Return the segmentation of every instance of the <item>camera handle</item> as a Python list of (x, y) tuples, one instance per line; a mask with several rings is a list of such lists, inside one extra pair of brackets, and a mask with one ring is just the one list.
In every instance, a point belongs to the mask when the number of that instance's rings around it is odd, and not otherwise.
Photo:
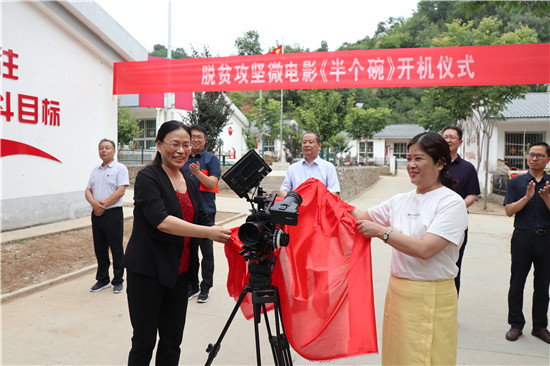
[[(271, 286), (265, 289), (253, 289), (247, 284), (243, 289), (233, 310), (222, 331), (218, 339), (214, 345), (209, 344), (206, 351), (209, 355), (205, 366), (211, 365), (213, 360), (220, 349), (221, 343), (228, 329), (247, 293), (252, 293), (253, 311), (256, 349), (257, 365), (261, 366), (261, 357), (260, 348), (259, 329), (258, 325), (261, 320), (261, 312), (263, 311), (268, 336), (271, 347), (275, 366), (290, 366), (293, 364), (290, 352), (290, 347), (285, 332), (280, 308), (279, 295), (277, 287)], [(275, 336), (272, 335), (266, 308), (269, 303), (274, 303), (274, 309), (276, 332)]]

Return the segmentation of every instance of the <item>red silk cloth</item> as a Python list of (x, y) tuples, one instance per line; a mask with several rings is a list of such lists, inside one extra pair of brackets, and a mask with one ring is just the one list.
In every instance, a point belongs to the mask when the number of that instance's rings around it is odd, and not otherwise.
[[(288, 246), (275, 252), (278, 257), (272, 277), (273, 285), (278, 287), (283, 320), (287, 336), (293, 349), (308, 360), (330, 360), (378, 352), (372, 278), (370, 240), (357, 232), (354, 225), (355, 219), (346, 211), (352, 207), (328, 191), (319, 180), (311, 178), (298, 187), (297, 191), (302, 197), (303, 201), (299, 209), (298, 226), (284, 226), (291, 238)], [(224, 246), (229, 265), (227, 288), (229, 295), (237, 299), (248, 281), (247, 262), (237, 253), (241, 250), (237, 232), (238, 228), (233, 228), (231, 241)], [(247, 320), (254, 316), (250, 292), (241, 305), (241, 309)]]
[(275, 54), (130, 62), (114, 63), (113, 94), (143, 94), (148, 93), (255, 90), (351, 88), (455, 86), (533, 84), (550, 84), (550, 43), (533, 44), (391, 49)]

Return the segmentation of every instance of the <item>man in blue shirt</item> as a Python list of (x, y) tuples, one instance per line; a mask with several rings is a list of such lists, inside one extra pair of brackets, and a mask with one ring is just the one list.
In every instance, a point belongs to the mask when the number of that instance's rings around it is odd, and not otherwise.
[[(206, 139), (206, 129), (200, 125), (191, 125), (191, 152), (189, 157), (183, 168), (188, 173), (199, 188), (205, 213), (208, 215), (209, 220), (208, 225), (214, 225), (216, 212), (215, 195), (218, 191), (218, 181), (221, 175), (221, 171), (219, 159), (213, 154), (204, 150)], [(214, 260), (212, 240), (206, 239), (198, 239), (200, 250), (202, 255), (201, 268), (202, 281), (199, 288), (198, 263), (191, 267), (197, 270), (190, 274), (190, 279), (189, 300), (198, 295), (197, 302), (204, 303), (208, 301), (209, 297), (209, 290), (213, 285)]]
[(289, 167), (284, 180), (278, 193), (280, 197), (285, 197), (289, 191), (293, 191), (301, 184), (309, 178), (315, 178), (322, 182), (327, 188), (327, 190), (337, 195), (340, 195), (340, 187), (336, 170), (334, 165), (319, 157), (319, 153), (322, 143), (319, 134), (312, 132), (306, 132), (302, 138), (302, 148), (303, 158)]
[(512, 328), (506, 333), (506, 340), (515, 341), (521, 336), (525, 321), (522, 310), (523, 306), (523, 297), (525, 282), (532, 264), (534, 268), (533, 283), (534, 288), (532, 310), (532, 335), (550, 344), (550, 334), (547, 329), (548, 323), (547, 315), (549, 302), (550, 270), (550, 175), (544, 172), (545, 167), (550, 161), (550, 146), (544, 142), (531, 144), (527, 157), (529, 171), (522, 175), (515, 177), (509, 181), (504, 201), (506, 214), (510, 216), (515, 215), (514, 222), (514, 231), (511, 241), (511, 271), (510, 286), (508, 296), (508, 322)]
[[(458, 181), (458, 187), (457, 192), (464, 200), (467, 208), (475, 202), (475, 197), (480, 194), (479, 182), (476, 169), (472, 164), (462, 159), (458, 153), (459, 148), (463, 142), (462, 138), (463, 132), (460, 127), (453, 125), (448, 125), (443, 128), (442, 133), (442, 137), (446, 140), (449, 145), (452, 162), (447, 171)], [(466, 229), (463, 242), (460, 248), (458, 261), (456, 263), (459, 270), (455, 280), (455, 284), (458, 294), (460, 289), (461, 265), (468, 237), (468, 229)]]

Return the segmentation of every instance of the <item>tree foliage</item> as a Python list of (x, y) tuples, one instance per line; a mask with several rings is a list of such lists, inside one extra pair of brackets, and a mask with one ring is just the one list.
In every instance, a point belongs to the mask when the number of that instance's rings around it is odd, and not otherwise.
[(195, 98), (193, 110), (189, 114), (185, 121), (191, 124), (198, 124), (204, 126), (207, 132), (207, 137), (205, 149), (210, 152), (214, 151), (218, 143), (218, 138), (229, 119), (232, 113), (232, 110), (229, 102), (223, 93), (219, 92), (201, 92), (194, 95)]
[(348, 151), (351, 147), (349, 145), (349, 141), (347, 137), (342, 133), (338, 133), (338, 134), (332, 137), (328, 142), (328, 144), (334, 152), (340, 152), (344, 153)]
[[(415, 12), (408, 18), (390, 18), (379, 23), (375, 33), (356, 42), (342, 44), (337, 50), (345, 50), (472, 45), (550, 42), (550, 23), (547, 16), (550, 11), (550, 1), (420, 1)], [(526, 90), (526, 86), (511, 87), (489, 87), (491, 91), (482, 87), (420, 88), (337, 89), (329, 91), (285, 90), (283, 104), (284, 118), (297, 120), (302, 128), (319, 131), (325, 142), (359, 116), (350, 113), (355, 102), (363, 103), (363, 110), (385, 108), (392, 111), (387, 123), (418, 123), (432, 130), (438, 130), (444, 125), (457, 121), (472, 112), (472, 98), (487, 96), (494, 101), (499, 99), (495, 94), (505, 88), (509, 91), (517, 89), (520, 95)], [(254, 107), (257, 96), (252, 93), (237, 101), (249, 110)], [(280, 102), (280, 91), (263, 91), (266, 106), (270, 99)], [(285, 46), (285, 53), (310, 51), (297, 44)], [(320, 48), (314, 51), (328, 51), (328, 45), (322, 40)], [(529, 86), (530, 91), (544, 91), (544, 86)], [(477, 105), (483, 105), (486, 111), (489, 101), (480, 101)], [(505, 97), (501, 103), (507, 103)]]
[(137, 118), (137, 114), (131, 111), (129, 107), (120, 105), (120, 100), (118, 106), (118, 136), (118, 140), (119, 148), (126, 145), (130, 145), (133, 140), (141, 136), (143, 132), (139, 126), (139, 122)]
[[(206, 150), (212, 152), (219, 144), (218, 138), (229, 119), (232, 113), (231, 102), (222, 92), (194, 92), (194, 105), (192, 110), (185, 119), (189, 124), (198, 124), (204, 126), (207, 132), (207, 138), (205, 146)], [(208, 47), (204, 45), (202, 54), (193, 48), (192, 51), (194, 58), (201, 57), (205, 58), (210, 57), (210, 51)]]
[(296, 117), (302, 128), (307, 131), (313, 131), (319, 133), (323, 141), (327, 141), (338, 133), (343, 130), (344, 118), (349, 108), (348, 101), (342, 99), (342, 95), (338, 91), (331, 89), (325, 89), (321, 90), (300, 90), (298, 93), (302, 100), (302, 105), (296, 108)]
[[(488, 180), (489, 142), (492, 136), (496, 120), (503, 119), (502, 112), (507, 104), (515, 99), (523, 97), (525, 93), (529, 91), (529, 87), (525, 85), (498, 85), (496, 86), (450, 87), (429, 88), (426, 93), (426, 99), (435, 106), (448, 110), (450, 114), (461, 120), (471, 117), (473, 122), (478, 126), (484, 138), (480, 141), (485, 143), (485, 165), (484, 206), (487, 207)], [(495, 45), (504, 44), (531, 43), (537, 42), (537, 34), (525, 25), (512, 32), (505, 33), (501, 31), (502, 21), (492, 17), (484, 18), (476, 28), (473, 21), (463, 22), (458, 19), (448, 24), (448, 30), (433, 40), (435, 46)], [(430, 125), (431, 128), (441, 129), (440, 125)], [(436, 119), (431, 117), (432, 122)]]
[[(149, 56), (167, 58), (167, 54), (168, 52), (167, 48), (163, 45), (159, 44), (155, 44), (152, 52), (149, 53)], [(177, 49), (171, 51), (171, 57), (172, 59), (176, 59), (189, 58), (190, 57), (183, 48), (175, 48)]]
[(385, 107), (371, 108), (353, 107), (345, 118), (346, 131), (347, 131), (353, 139), (360, 139), (371, 138), (376, 133), (380, 131), (391, 122), (391, 110)]
[(285, 145), (293, 158), (297, 158), (300, 157), (301, 152), (302, 136), (304, 132), (297, 123), (289, 123), (286, 128), (283, 129), (283, 137)]
[(259, 35), (257, 31), (251, 30), (244, 33), (243, 37), (238, 37), (235, 41), (235, 46), (238, 51), (238, 55), (254, 55), (263, 53), (259, 39)]
[(255, 102), (255, 106), (245, 114), (248, 119), (256, 122), (256, 126), (260, 132), (264, 134), (269, 139), (274, 140), (279, 138), (280, 132), (280, 120), (281, 104), (279, 100), (273, 99), (267, 99), (263, 98), (257, 98)]

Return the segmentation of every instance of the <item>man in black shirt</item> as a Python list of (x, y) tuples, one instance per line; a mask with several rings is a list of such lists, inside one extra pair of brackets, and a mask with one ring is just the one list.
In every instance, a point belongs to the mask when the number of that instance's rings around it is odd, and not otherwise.
[(506, 339), (510, 341), (516, 341), (522, 333), (525, 320), (522, 310), (524, 285), (532, 263), (534, 267), (534, 289), (532, 311), (532, 335), (550, 344), (550, 334), (547, 329), (548, 321), (547, 316), (549, 300), (550, 272), (550, 175), (544, 172), (545, 167), (550, 161), (550, 148), (548, 144), (541, 142), (531, 145), (527, 158), (529, 171), (510, 180), (508, 186), (504, 202), (506, 214), (510, 216), (515, 215), (514, 224), (515, 229), (511, 241), (511, 271), (510, 286), (508, 296), (508, 322), (512, 328), (506, 333)]
[[(449, 145), (451, 156), (451, 164), (447, 170), (458, 182), (457, 192), (464, 200), (467, 208), (472, 205), (475, 201), (476, 196), (480, 194), (479, 182), (476, 169), (472, 164), (462, 159), (458, 153), (459, 148), (463, 142), (462, 138), (463, 132), (460, 127), (453, 125), (448, 125), (443, 128), (442, 133), (442, 137), (446, 140)], [(459, 271), (455, 279), (455, 284), (458, 294), (460, 289), (461, 265), (468, 237), (468, 229), (466, 229), (463, 242), (459, 251), (459, 257), (456, 263)]]

